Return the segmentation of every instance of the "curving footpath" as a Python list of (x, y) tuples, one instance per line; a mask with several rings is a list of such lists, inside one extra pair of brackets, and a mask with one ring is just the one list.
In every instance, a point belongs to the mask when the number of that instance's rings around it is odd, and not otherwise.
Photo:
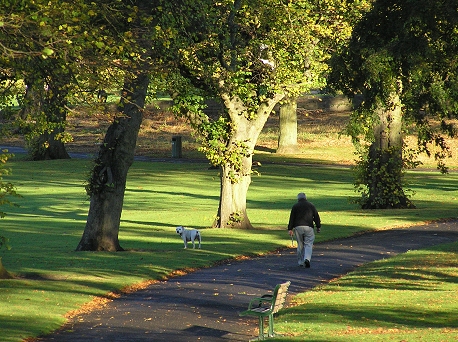
[[(200, 270), (193, 273), (154, 284), (144, 290), (123, 296), (97, 311), (76, 317), (57, 332), (39, 339), (39, 341), (67, 342), (108, 341), (112, 342), (173, 341), (246, 341), (257, 335), (257, 318), (238, 317), (238, 312), (245, 310), (250, 299), (273, 289), (276, 284), (290, 280), (289, 298), (298, 293), (303, 292), (347, 273), (362, 264), (396, 255), (411, 250), (420, 249), (439, 244), (458, 241), (458, 221), (452, 221), (364, 234), (359, 236), (315, 244), (311, 269), (296, 267), (295, 249), (290, 248), (275, 254), (242, 261), (237, 261), (215, 267)], [(325, 226), (322, 234), (326, 234)]]

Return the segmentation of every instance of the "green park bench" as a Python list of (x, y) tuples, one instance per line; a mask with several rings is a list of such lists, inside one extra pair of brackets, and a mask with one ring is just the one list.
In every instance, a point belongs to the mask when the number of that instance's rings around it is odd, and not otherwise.
[(268, 331), (268, 337), (274, 337), (274, 324), (273, 315), (283, 308), (284, 304), (286, 300), (287, 293), (291, 282), (289, 281), (284, 283), (276, 285), (273, 294), (266, 294), (260, 297), (254, 298), (249, 302), (248, 309), (238, 314), (241, 316), (257, 316), (259, 319), (259, 337), (255, 340), (265, 340), (264, 329), (264, 318), (268, 317), (269, 324)]

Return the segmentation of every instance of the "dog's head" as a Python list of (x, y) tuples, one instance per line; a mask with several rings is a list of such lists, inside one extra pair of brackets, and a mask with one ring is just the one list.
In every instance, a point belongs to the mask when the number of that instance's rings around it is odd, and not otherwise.
[(184, 229), (184, 227), (182, 226), (178, 226), (176, 229), (176, 233), (180, 235), (181, 236), (182, 236)]

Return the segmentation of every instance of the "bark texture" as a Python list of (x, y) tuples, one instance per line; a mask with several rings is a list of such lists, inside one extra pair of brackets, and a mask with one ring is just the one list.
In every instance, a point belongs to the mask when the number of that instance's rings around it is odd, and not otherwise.
[(226, 227), (246, 229), (253, 228), (246, 211), (247, 207), (247, 194), (250, 183), (251, 185), (252, 162), (252, 158), (256, 142), (263, 127), (274, 107), (283, 97), (283, 94), (278, 94), (260, 106), (254, 118), (248, 118), (245, 114), (246, 108), (242, 101), (237, 97), (223, 96), (224, 103), (227, 109), (234, 128), (233, 133), (228, 144), (235, 147), (243, 145), (246, 149), (242, 158), (241, 164), (239, 169), (233, 164), (227, 163), (221, 167), (221, 177), (220, 200), (217, 218), (213, 226), (216, 227)]
[(289, 98), (281, 105), (279, 115), (279, 134), (278, 147), (276, 153), (283, 154), (294, 154), (298, 152), (297, 137), (297, 98)]
[(375, 139), (369, 150), (368, 163), (368, 197), (362, 207), (368, 209), (401, 208), (408, 208), (414, 207), (403, 190), (403, 169), (402, 150), (403, 146), (402, 125), (402, 104), (397, 94), (392, 94), (389, 108), (381, 108), (376, 111), (379, 118), (379, 123), (374, 128), (374, 135)]
[(126, 82), (120, 106), (121, 115), (114, 120), (107, 132), (98, 154), (87, 189), (90, 196), (90, 206), (86, 226), (82, 237), (76, 249), (78, 251), (122, 251), (119, 241), (118, 236), (127, 176), (128, 171), (133, 162), (137, 138), (143, 114), (144, 105), (148, 84), (148, 75), (141, 74), (131, 81)]

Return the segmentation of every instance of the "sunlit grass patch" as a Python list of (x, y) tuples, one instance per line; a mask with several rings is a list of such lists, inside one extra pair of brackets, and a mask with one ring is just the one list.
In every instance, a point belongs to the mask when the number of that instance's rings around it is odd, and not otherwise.
[(458, 336), (458, 272), (456, 266), (458, 243), (454, 243), (406, 253), (390, 259), (378, 261), (362, 266), (352, 273), (313, 291), (297, 295), (295, 299), (297, 305), (282, 312), (277, 320), (278, 331), (290, 336), (276, 340), (299, 340), (322, 341), (327, 340), (334, 341), (454, 341)]
[[(248, 216), (256, 229), (250, 230), (216, 229), (210, 228), (217, 211), (219, 196), (218, 170), (210, 170), (207, 163), (155, 162), (135, 162), (129, 172), (119, 235), (121, 246), (127, 250), (121, 253), (74, 252), (84, 230), (89, 204), (84, 188), (84, 181), (91, 164), (89, 160), (77, 160), (30, 162), (17, 158), (8, 163), (14, 173), (7, 179), (15, 184), (22, 198), (14, 199), (20, 206), (5, 208), (8, 214), (1, 222), (1, 234), (9, 238), (12, 249), (0, 251), (4, 266), (18, 279), (0, 281), (1, 341), (16, 341), (53, 330), (62, 323), (66, 313), (83, 307), (95, 298), (104, 298), (108, 293), (128, 289), (145, 283), (202, 267), (208, 267), (223, 260), (254, 254), (261, 254), (292, 245), (286, 230), (289, 213), (299, 191), (305, 191), (320, 212), (323, 223), (322, 233), (317, 236), (317, 242), (351, 235), (357, 233), (410, 225), (427, 221), (456, 216), (458, 174), (443, 175), (424, 172), (408, 173), (414, 182), (416, 210), (385, 211), (381, 210), (361, 210), (348, 200), (353, 196), (351, 169), (335, 166), (287, 165), (272, 163), (262, 164), (260, 176), (253, 176), (247, 199)], [(299, 340), (306, 329), (319, 340), (330, 341), (326, 337), (329, 322), (338, 325), (329, 331), (339, 337), (348, 328), (339, 324), (342, 312), (330, 312), (325, 315), (308, 315), (309, 305), (304, 305), (297, 314), (306, 317), (299, 322), (308, 322), (306, 327), (294, 325), (289, 331), (297, 331)], [(177, 225), (202, 229), (202, 250), (183, 250), (183, 243), (174, 230)], [(410, 275), (410, 266), (396, 265), (397, 272)], [(349, 326), (353, 329), (375, 329), (373, 324)], [(411, 277), (403, 280), (416, 288), (418, 279)], [(380, 281), (374, 274), (369, 274), (372, 282), (378, 281), (378, 287), (387, 280)], [(328, 291), (326, 296), (332, 304), (335, 299), (331, 294), (337, 290)], [(347, 285), (348, 293), (359, 292)], [(33, 319), (26, 321), (26, 311)], [(382, 329), (396, 329), (390, 324)], [(357, 308), (357, 295), (353, 305)], [(383, 290), (377, 288), (366, 292)]]

